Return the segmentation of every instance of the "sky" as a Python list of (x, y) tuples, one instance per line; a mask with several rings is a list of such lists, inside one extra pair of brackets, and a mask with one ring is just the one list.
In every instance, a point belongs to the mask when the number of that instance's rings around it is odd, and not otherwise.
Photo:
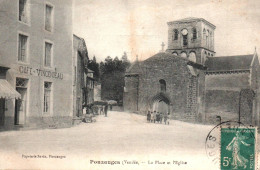
[(113, 58), (117, 55), (120, 59), (125, 51), (129, 59), (133, 62), (138, 54), (138, 60), (143, 60), (157, 53), (161, 50), (161, 43), (164, 42), (167, 49), (168, 33), (168, 29), (167, 22), (189, 17), (194, 17), (203, 18), (210, 22), (216, 26), (215, 35), (215, 46), (216, 56), (240, 55), (247, 54), (253, 54), (256, 48), (258, 52), (260, 48), (260, 0), (163, 0), (81, 0), (74, 0), (73, 33), (85, 39), (90, 59), (95, 55), (98, 61), (104, 60), (108, 56)]

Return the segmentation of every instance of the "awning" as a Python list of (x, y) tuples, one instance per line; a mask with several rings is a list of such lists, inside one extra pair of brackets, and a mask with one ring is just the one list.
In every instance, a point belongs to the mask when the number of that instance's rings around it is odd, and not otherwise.
[(20, 99), (21, 97), (21, 96), (8, 82), (4, 79), (0, 79), (0, 98), (11, 99)]

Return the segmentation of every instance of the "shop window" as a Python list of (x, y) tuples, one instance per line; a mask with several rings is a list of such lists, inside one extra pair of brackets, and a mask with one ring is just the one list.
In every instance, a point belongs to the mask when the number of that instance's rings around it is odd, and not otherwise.
[(28, 5), (27, 0), (19, 0), (19, 21), (21, 21), (25, 23), (28, 23)]
[(44, 66), (48, 67), (52, 67), (51, 66), (52, 62), (51, 64), (52, 56), (52, 44), (47, 42), (45, 42), (45, 49), (44, 62)]
[(19, 35), (19, 40), (18, 55), (18, 61), (26, 62), (27, 60), (28, 46), (27, 41), (28, 43), (28, 36), (27, 36), (20, 34)]
[(53, 7), (49, 5), (46, 5), (45, 12), (45, 30), (50, 31), (52, 31), (53, 23)]
[(166, 81), (162, 79), (160, 81), (159, 79), (160, 87), (161, 92), (166, 92)]
[(50, 108), (51, 100), (50, 102), (51, 98), (51, 91), (52, 83), (50, 82), (44, 82), (44, 101), (43, 105), (44, 104), (43, 108), (43, 112), (46, 113), (50, 113)]

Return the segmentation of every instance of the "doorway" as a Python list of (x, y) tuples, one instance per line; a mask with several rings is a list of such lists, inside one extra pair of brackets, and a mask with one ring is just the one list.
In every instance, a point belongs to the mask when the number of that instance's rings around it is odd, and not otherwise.
[(5, 99), (1, 98), (0, 101), (0, 126), (4, 126), (5, 118)]
[(27, 107), (26, 109), (27, 95), (27, 89), (28, 79), (18, 78), (16, 80), (16, 89), (19, 94), (20, 92), (21, 98), (22, 99), (16, 99), (15, 102), (15, 111), (14, 124), (17, 125), (21, 125), (25, 124), (26, 119), (26, 115)]
[(152, 102), (151, 108), (152, 110), (150, 111), (154, 111), (165, 114), (170, 113), (170, 108), (169, 106), (170, 102), (167, 96), (163, 93), (161, 93), (157, 94), (157, 95), (153, 97)]
[(155, 111), (160, 113), (167, 114), (169, 111), (169, 106), (165, 101), (161, 100), (158, 100), (154, 102), (153, 105), (153, 110), (151, 111)]

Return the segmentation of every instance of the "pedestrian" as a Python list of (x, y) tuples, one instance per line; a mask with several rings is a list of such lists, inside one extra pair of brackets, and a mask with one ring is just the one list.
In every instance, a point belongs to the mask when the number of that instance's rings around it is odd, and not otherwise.
[(147, 116), (147, 122), (150, 122), (151, 120), (151, 115), (150, 111), (148, 111)]
[(104, 108), (105, 116), (106, 117), (107, 117), (108, 107), (107, 103)]
[(100, 115), (104, 114), (103, 108), (104, 107), (99, 105), (99, 113)]
[(161, 112), (159, 116), (160, 122), (162, 125), (163, 114)]
[(160, 113), (158, 112), (157, 111), (156, 118), (157, 123), (161, 122), (160, 121)]
[(168, 114), (165, 114), (164, 119), (165, 126), (167, 123), (169, 126), (169, 117), (170, 113), (166, 113)]
[(152, 112), (151, 110), (151, 115), (150, 122), (153, 122), (154, 120), (153, 110)]
[(112, 111), (112, 107), (113, 107), (111, 103), (110, 105), (110, 111)]
[(154, 119), (153, 120), (154, 124), (156, 121), (156, 111), (154, 111), (153, 114)]

